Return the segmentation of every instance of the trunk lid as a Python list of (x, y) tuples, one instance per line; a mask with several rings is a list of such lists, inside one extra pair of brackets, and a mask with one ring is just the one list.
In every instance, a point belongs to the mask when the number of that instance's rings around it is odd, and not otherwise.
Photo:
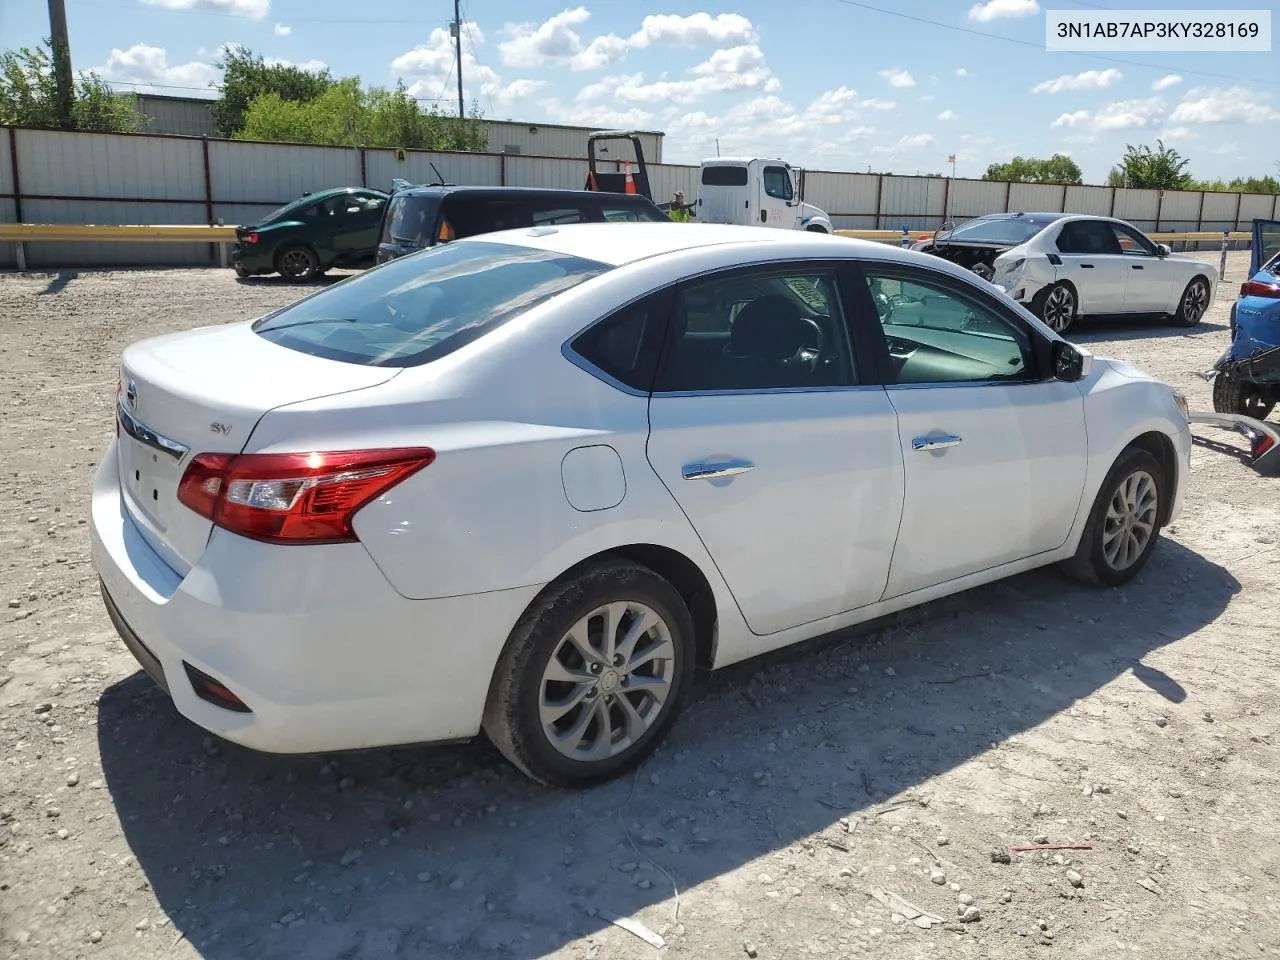
[(201, 556), (211, 532), (212, 523), (177, 501), (178, 484), (188, 463), (198, 453), (239, 453), (264, 413), (283, 405), (375, 386), (394, 378), (399, 369), (351, 364), (311, 356), (262, 339), (246, 323), (195, 330), (134, 343), (124, 351), (121, 362), (121, 385), (117, 403), (119, 466), (123, 505), (149, 543), (177, 573), (185, 575)]

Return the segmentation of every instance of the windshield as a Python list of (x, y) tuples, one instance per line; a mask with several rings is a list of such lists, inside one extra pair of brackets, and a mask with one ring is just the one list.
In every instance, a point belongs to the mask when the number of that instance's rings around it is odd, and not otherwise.
[(969, 242), (1017, 245), (1029, 240), (1048, 226), (1048, 221), (1040, 219), (1034, 221), (1015, 219), (987, 219), (979, 218), (965, 223), (956, 228), (949, 234), (941, 235), (943, 239)]
[(606, 264), (553, 252), (506, 244), (469, 242), (439, 246), (390, 262), (291, 304), (257, 322), (252, 329), (267, 340), (310, 355), (370, 366), (410, 367), (442, 357), (549, 299), (610, 269)]
[(439, 197), (408, 194), (393, 196), (384, 218), (380, 243), (427, 245), (431, 242), (439, 201)]

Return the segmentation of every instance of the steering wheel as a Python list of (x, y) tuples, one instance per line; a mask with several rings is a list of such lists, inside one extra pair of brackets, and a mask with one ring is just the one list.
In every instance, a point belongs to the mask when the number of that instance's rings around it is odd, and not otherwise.
[(803, 344), (787, 362), (806, 365), (811, 369), (815, 369), (822, 360), (827, 346), (827, 339), (826, 334), (821, 325), (815, 318), (807, 317), (803, 321), (813, 330), (813, 345)]
[(905, 339), (890, 335), (886, 335), (886, 342), (891, 358), (897, 360), (906, 361), (918, 349), (918, 345)]

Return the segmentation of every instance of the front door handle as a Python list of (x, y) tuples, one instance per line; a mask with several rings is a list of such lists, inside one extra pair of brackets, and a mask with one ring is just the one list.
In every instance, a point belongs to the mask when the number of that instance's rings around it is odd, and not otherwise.
[(959, 435), (943, 434), (917, 437), (912, 440), (912, 450), (917, 451), (930, 451), (957, 446), (963, 441)]
[(1145, 268), (1141, 265), (1134, 264), (1130, 267), (1135, 270), (1142, 270)]
[(1080, 266), (1085, 269), (1093, 269), (1094, 265), (1090, 263), (1081, 263)]
[(682, 474), (684, 480), (702, 480), (736, 476), (747, 472), (755, 468), (755, 464), (746, 460), (732, 460), (714, 463), (694, 463), (683, 465)]

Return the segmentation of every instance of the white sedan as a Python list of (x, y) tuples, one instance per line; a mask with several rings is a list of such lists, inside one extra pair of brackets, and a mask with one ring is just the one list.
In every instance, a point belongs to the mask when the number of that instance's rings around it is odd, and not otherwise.
[(266, 752), (297, 753), (488, 736), (516, 766), (542, 782), (580, 787), (636, 766), (662, 739), (688, 695), (694, 674), (1049, 563), (1097, 585), (1122, 585), (1147, 563), (1162, 527), (1180, 512), (1192, 448), (1184, 400), (1127, 363), (1092, 358), (965, 269), (931, 256), (855, 240), (747, 227), (615, 223), (536, 228), (455, 241), (360, 274), (255, 320), (136, 342), (122, 354), (117, 424), (92, 490), (93, 557), (107, 610), (126, 645), (187, 718), (219, 736)]
[(1180, 326), (1197, 325), (1212, 302), (1219, 277), (1215, 266), (1193, 258), (1172, 254), (1168, 245), (1156, 243), (1128, 222), (1108, 217), (1069, 215), (1056, 217), (1027, 240), (994, 258), (992, 282), (1026, 305), (1052, 329), (1063, 334), (1080, 316), (1135, 314), (1164, 315)]

